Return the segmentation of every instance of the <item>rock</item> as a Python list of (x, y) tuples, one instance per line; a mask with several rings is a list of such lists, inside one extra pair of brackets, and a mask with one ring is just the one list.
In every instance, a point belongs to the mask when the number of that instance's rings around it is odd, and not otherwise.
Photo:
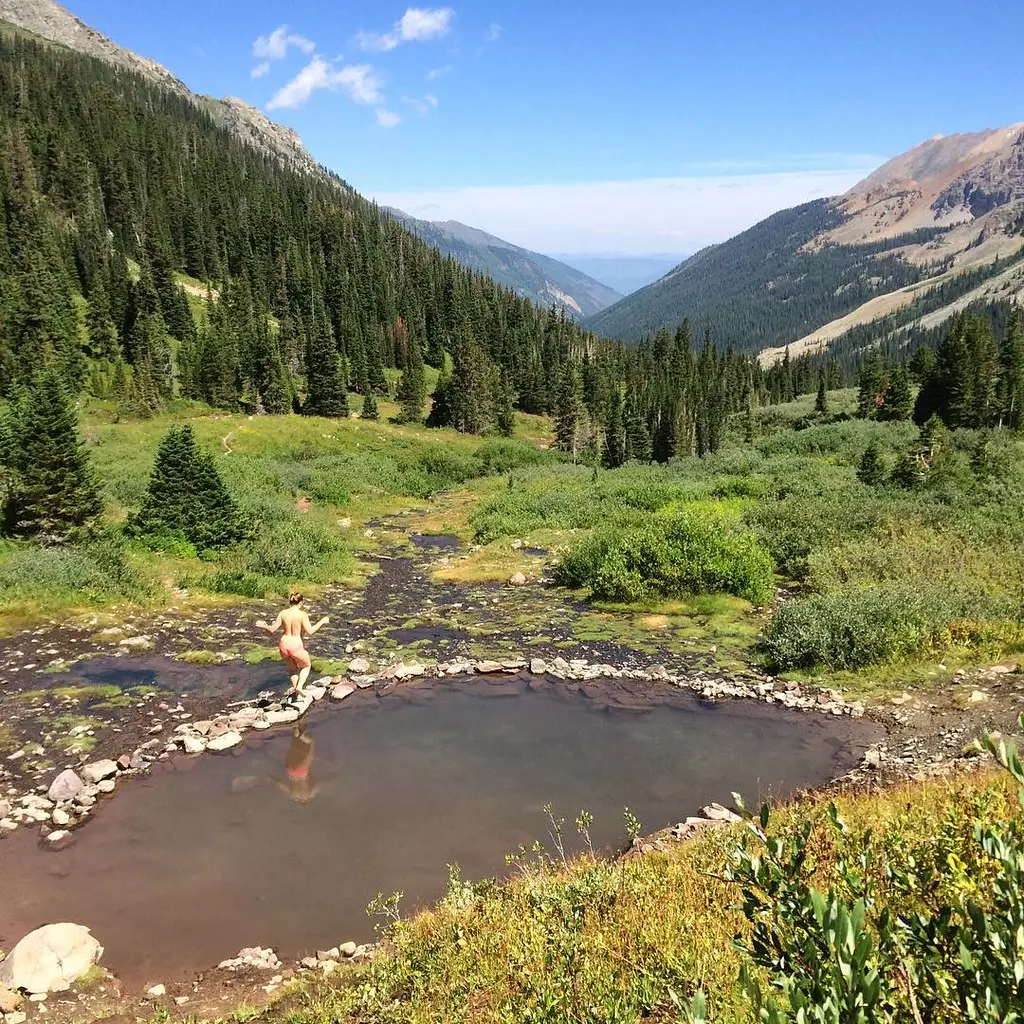
[(355, 674), (368, 674), (371, 666), (367, 659), (359, 657), (349, 661), (349, 671)]
[(339, 528), (344, 529), (350, 529), (352, 526), (352, 521), (350, 517), (345, 517), (337, 520), (337, 524)]
[(206, 748), (211, 751), (223, 751), (235, 746), (242, 742), (242, 736), (236, 731), (230, 730), (208, 741)]
[(317, 959), (320, 961), (337, 961), (341, 955), (338, 947), (334, 947), (328, 950), (317, 951)]
[(508, 582), (509, 586), (516, 587), (526, 586), (527, 580), (525, 574), (520, 571), (516, 571), (509, 579)]
[(148, 998), (154, 999), (162, 997), (166, 995), (166, 989), (165, 985), (161, 983), (153, 986), (146, 990), (146, 994)]
[(21, 995), (0, 984), (0, 1013), (8, 1014), (13, 1013), (20, 1007), (23, 1001)]
[(352, 676), (352, 682), (360, 689), (366, 689), (374, 686), (376, 681), (375, 677), (371, 675), (360, 675), (358, 676)]
[(702, 808), (702, 813), (706, 819), (715, 821), (738, 822), (742, 820), (741, 816), (717, 803), (713, 803)]
[(71, 769), (67, 769), (55, 777), (46, 794), (50, 800), (55, 802), (72, 800), (85, 788), (85, 784), (75, 771)]
[(490, 674), (502, 672), (502, 663), (495, 661), (484, 660), (475, 663), (474, 668), (477, 673), (484, 674)]
[(322, 699), (325, 695), (327, 691), (325, 686), (315, 685), (305, 687), (305, 692), (314, 702)]
[(39, 928), (23, 938), (0, 964), (0, 983), (12, 989), (21, 989), (31, 994), (67, 990), (73, 982), (84, 975), (102, 956), (103, 948), (84, 926), (71, 923), (56, 923)]
[(148, 636), (140, 635), (141, 636), (129, 637), (119, 641), (119, 646), (138, 649), (147, 649), (152, 647), (152, 641)]
[(531, 673), (540, 675), (547, 673), (547, 664), (543, 659), (537, 658), (531, 658), (529, 665), (529, 669)]
[(21, 798), (21, 806), (27, 809), (49, 812), (54, 807), (54, 803), (46, 798), (36, 794), (27, 794)]
[(354, 941), (348, 941), (339, 945), (338, 949), (340, 954), (345, 957), (351, 957), (356, 953), (358, 946)]
[(180, 996), (174, 998), (175, 1004), (179, 1006), (183, 1005), (189, 1002), (190, 996)]
[(126, 753), (117, 758), (116, 763), (120, 772), (127, 771), (132, 767), (131, 762), (131, 758)]
[(199, 754), (206, 750), (207, 743), (202, 738), (186, 735), (183, 741), (184, 751), (188, 754)]
[(512, 541), (511, 546), (513, 550), (519, 550), (524, 547), (524, 543), (522, 539), (516, 539)]
[(995, 674), (1008, 674), (1016, 672), (1019, 667), (1015, 664), (1011, 663), (1009, 664), (1002, 664), (991, 666), (989, 671)]
[(973, 704), (981, 703), (989, 700), (989, 696), (986, 692), (979, 690), (974, 690), (970, 695), (968, 699), (968, 703)]
[(340, 701), (344, 699), (356, 690), (356, 687), (347, 683), (340, 683), (333, 687), (330, 693), (331, 700)]
[(71, 836), (71, 833), (66, 830), (59, 829), (51, 831), (47, 834), (46, 839), (49, 844), (57, 844)]
[(425, 667), (417, 663), (408, 664), (400, 663), (394, 668), (393, 677), (399, 680), (421, 676), (425, 673)]
[(294, 708), (285, 708), (278, 711), (271, 710), (266, 712), (265, 718), (269, 725), (287, 724), (296, 721), (300, 717), (298, 711)]
[(239, 793), (248, 791), (256, 787), (259, 783), (259, 779), (255, 776), (238, 776), (232, 780), (230, 789), (234, 793)]
[(873, 748), (866, 751), (863, 757), (862, 766), (868, 768), (877, 769), (881, 767), (882, 761), (882, 757), (881, 752), (877, 749)]
[(115, 787), (115, 779), (104, 779), (97, 783), (97, 788), (100, 793), (108, 794), (114, 791)]
[(71, 821), (71, 815), (65, 810), (59, 807), (54, 810), (51, 816), (51, 819), (56, 826), (63, 827), (69, 825)]
[(8, 801), (0, 799), (0, 818), (5, 818), (11, 813), (11, 807)]
[(86, 765), (82, 768), (81, 773), (83, 779), (88, 783), (96, 784), (117, 774), (118, 768), (116, 762), (110, 759), (103, 759)]
[(24, 1024), (27, 1020), (27, 1014), (24, 1012), (19, 1011), (15, 1012), (9, 1013), (4, 1017), (5, 1024)]

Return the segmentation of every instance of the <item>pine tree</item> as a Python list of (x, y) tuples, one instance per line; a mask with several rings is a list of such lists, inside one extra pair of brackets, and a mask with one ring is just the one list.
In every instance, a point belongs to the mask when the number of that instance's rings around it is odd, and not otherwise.
[(828, 402), (826, 382), (826, 377), (824, 371), (820, 371), (819, 377), (818, 387), (815, 404), (815, 412), (823, 416), (828, 415)]
[(870, 486), (876, 486), (884, 482), (887, 472), (885, 462), (877, 442), (872, 441), (862, 455), (858, 463), (857, 474), (858, 479), (863, 483)]
[(171, 428), (160, 443), (142, 508), (130, 521), (130, 529), (137, 534), (153, 536), (180, 536), (200, 549), (217, 548), (240, 540), (244, 533), (242, 517), (219, 475), (211, 455), (198, 449), (191, 425)]
[(343, 418), (349, 415), (346, 375), (343, 360), (339, 354), (329, 324), (322, 322), (309, 340), (306, 351), (307, 394), (302, 406), (302, 414), (337, 418)]
[(982, 431), (971, 453), (970, 465), (975, 476), (980, 479), (985, 479), (992, 475), (993, 465), (990, 434)]
[(604, 429), (604, 465), (611, 469), (616, 468), (624, 464), (627, 457), (622, 395), (616, 387), (612, 393)]
[(361, 414), (361, 418), (365, 420), (376, 421), (379, 417), (378, 405), (374, 395), (371, 391), (365, 397)]
[(1000, 413), (999, 425), (1018, 430), (1024, 422), (1024, 408), (1024, 319), (1019, 308), (1015, 308), (1008, 324), (1000, 353), (1000, 374), (998, 398)]
[(585, 414), (582, 401), (582, 386), (579, 368), (575, 362), (567, 361), (563, 366), (556, 398), (555, 419), (555, 445), (559, 450), (570, 453), (575, 461), (579, 451), (584, 426), (583, 421)]
[(54, 369), (45, 369), (32, 383), (17, 432), (17, 446), (12, 465), (12, 481), (4, 507), (5, 532), (13, 536), (35, 537), (46, 543), (63, 543), (81, 536), (95, 523), (102, 511), (102, 502), (84, 445), (79, 436), (74, 413), (63, 382)]
[(883, 394), (881, 404), (878, 409), (878, 416), (879, 420), (896, 421), (901, 421), (909, 419), (913, 408), (913, 396), (911, 390), (909, 375), (903, 365), (898, 365), (892, 372)]
[(418, 342), (412, 341), (409, 346), (408, 361), (400, 381), (397, 396), (400, 407), (398, 418), (399, 423), (420, 423), (423, 419), (423, 408), (426, 398), (426, 386), (422, 353)]
[(496, 429), (501, 436), (508, 437), (514, 436), (515, 430), (515, 416), (513, 404), (513, 390), (507, 374), (504, 370), (495, 374), (494, 420)]
[(885, 376), (882, 362), (877, 352), (872, 352), (863, 365), (858, 378), (858, 400), (857, 415), (861, 418), (874, 418), (885, 386)]

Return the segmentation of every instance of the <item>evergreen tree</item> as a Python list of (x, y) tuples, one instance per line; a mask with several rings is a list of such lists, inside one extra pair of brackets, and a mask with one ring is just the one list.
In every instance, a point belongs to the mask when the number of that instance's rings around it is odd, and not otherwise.
[(819, 375), (818, 387), (815, 404), (815, 412), (823, 416), (828, 414), (828, 403), (826, 381), (826, 377), (823, 370)]
[(142, 509), (130, 520), (130, 529), (137, 534), (153, 536), (180, 536), (200, 549), (217, 548), (240, 540), (244, 533), (242, 517), (219, 475), (211, 455), (198, 449), (191, 425), (171, 428), (160, 443)]
[(349, 413), (347, 390), (347, 377), (342, 358), (339, 354), (329, 325), (325, 321), (309, 340), (306, 352), (307, 395), (302, 407), (303, 414), (338, 418), (348, 417)]
[(991, 438), (987, 432), (982, 432), (979, 437), (971, 453), (970, 463), (972, 471), (977, 478), (985, 479), (992, 475), (993, 463), (991, 449)]
[(881, 404), (878, 409), (878, 416), (879, 420), (900, 421), (909, 419), (913, 408), (913, 397), (911, 390), (909, 375), (903, 365), (898, 365), (891, 373), (883, 394)]
[(857, 415), (861, 418), (873, 418), (876, 414), (885, 386), (885, 377), (883, 364), (877, 352), (873, 351), (862, 367), (858, 379), (858, 398)]
[(627, 454), (622, 397), (617, 387), (612, 393), (604, 429), (604, 464), (608, 469), (616, 468), (624, 464), (627, 458)]
[(567, 361), (563, 367), (556, 398), (555, 419), (555, 445), (559, 450), (570, 453), (575, 461), (579, 453), (583, 431), (585, 414), (582, 399), (582, 385), (579, 368), (575, 362)]
[(858, 463), (857, 474), (858, 479), (863, 483), (870, 486), (876, 486), (884, 482), (887, 472), (885, 462), (880, 449), (876, 441), (872, 441), (862, 455)]
[(1024, 409), (1024, 321), (1019, 308), (1015, 308), (1011, 316), (1000, 351), (1000, 375), (998, 396), (1000, 416), (1000, 425), (1013, 429), (1019, 429), (1024, 421), (1022, 413)]
[(84, 445), (79, 436), (74, 413), (63, 382), (54, 369), (42, 371), (32, 384), (16, 432), (17, 444), (9, 454), (11, 482), (4, 506), (5, 531), (10, 535), (37, 538), (46, 543), (63, 543), (83, 535), (102, 513), (102, 502)]
[(405, 423), (420, 423), (423, 418), (423, 406), (426, 399), (426, 386), (422, 353), (418, 342), (412, 341), (409, 346), (408, 361), (400, 381), (397, 397), (400, 406), (398, 422)]
[(366, 420), (375, 421), (379, 418), (379, 412), (376, 398), (371, 391), (365, 397), (361, 414), (361, 418)]
[(506, 373), (503, 372), (495, 378), (496, 395), (494, 404), (495, 416), (495, 427), (500, 435), (506, 437), (514, 437), (515, 429), (515, 416), (513, 404), (513, 389)]

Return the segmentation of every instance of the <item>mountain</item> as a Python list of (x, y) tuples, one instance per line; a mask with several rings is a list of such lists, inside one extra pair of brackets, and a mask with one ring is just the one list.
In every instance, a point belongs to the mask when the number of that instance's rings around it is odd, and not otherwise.
[(478, 229), (453, 221), (436, 222), (419, 220), (401, 211), (388, 208), (389, 212), (429, 244), (455, 259), (464, 266), (487, 275), (540, 305), (557, 305), (576, 317), (587, 317), (608, 307), (620, 299), (621, 294), (580, 271), (557, 260), (517, 246)]
[(588, 275), (625, 296), (657, 280), (681, 262), (686, 257), (680, 254), (639, 256), (611, 254), (607, 255), (596, 255), (585, 253), (574, 253), (570, 254), (552, 253), (551, 257)]
[(717, 341), (743, 351), (769, 349), (766, 360), (778, 358), (788, 345), (792, 353), (819, 350), (852, 329), (875, 323), (881, 334), (929, 315), (933, 322), (951, 314), (965, 298), (1014, 295), (1024, 291), (1024, 126), (1024, 122), (1006, 128), (932, 138), (883, 165), (844, 195), (780, 211), (732, 239), (696, 253), (664, 277), (587, 320), (589, 328), (630, 342), (688, 316), (700, 329), (707, 325)]
[(128, 71), (204, 109), (215, 122), (246, 143), (275, 156), (303, 171), (318, 173), (321, 168), (304, 147), (297, 133), (271, 121), (256, 108), (237, 98), (218, 99), (193, 94), (186, 85), (160, 64), (125, 49), (86, 24), (53, 0), (0, 0), (0, 22), (7, 22), (42, 38)]

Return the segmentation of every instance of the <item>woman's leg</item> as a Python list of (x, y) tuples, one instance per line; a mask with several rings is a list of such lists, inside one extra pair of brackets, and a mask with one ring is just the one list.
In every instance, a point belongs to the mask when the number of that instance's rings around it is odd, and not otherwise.
[(297, 692), (300, 686), (299, 677), (300, 667), (291, 655), (283, 655), (283, 659), (288, 667), (290, 684), (293, 692)]

